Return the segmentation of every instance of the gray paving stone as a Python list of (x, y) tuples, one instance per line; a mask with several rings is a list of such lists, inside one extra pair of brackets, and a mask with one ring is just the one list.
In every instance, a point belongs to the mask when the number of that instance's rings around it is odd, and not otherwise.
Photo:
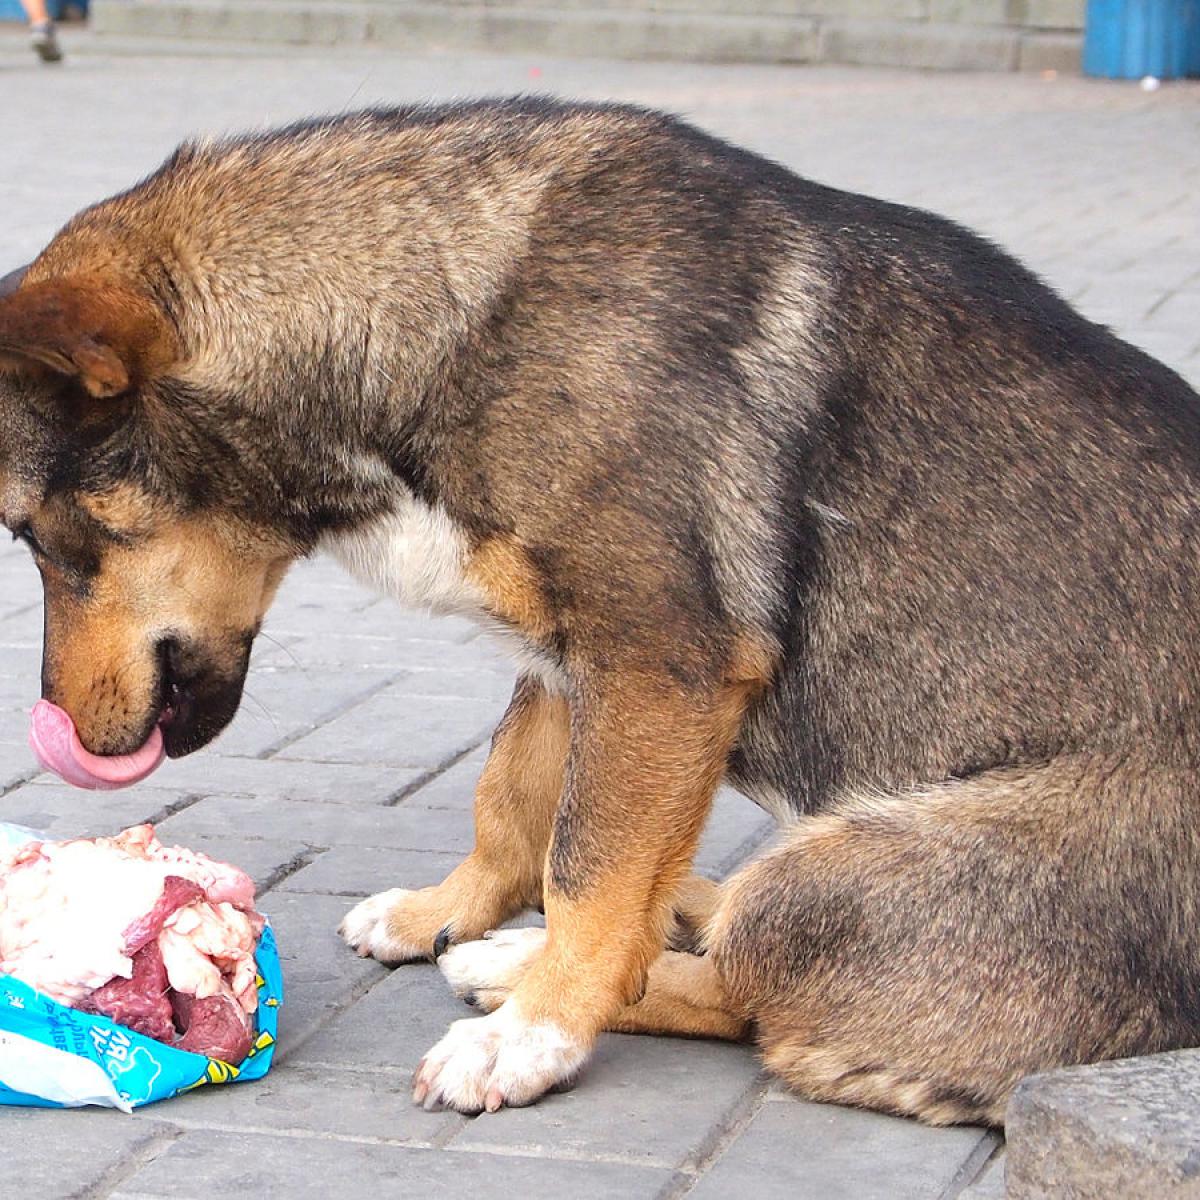
[(418, 768), (389, 767), (385, 770), (357, 763), (325, 763), (275, 758), (265, 760), (219, 754), (216, 747), (209, 747), (191, 756), (166, 762), (153, 777), (154, 782), (184, 795), (252, 796), (282, 800), (359, 804), (385, 804), (427, 774)]
[(490, 738), (475, 750), (466, 755), (452, 766), (412, 792), (405, 804), (430, 808), (447, 808), (472, 812), (475, 788), (490, 751)]
[(754, 1196), (756, 1200), (940, 1200), (987, 1134), (975, 1128), (933, 1129), (910, 1121), (854, 1109), (812, 1104), (780, 1096), (766, 1102), (689, 1195), (689, 1200), (716, 1200), (736, 1196)]
[(449, 1155), (430, 1150), (336, 1138), (291, 1137), (194, 1130), (170, 1145), (165, 1152), (112, 1193), (113, 1200), (161, 1197), (176, 1200), (208, 1200), (220, 1194), (279, 1196), (294, 1200), (326, 1200), (340, 1194), (426, 1200), (431, 1196), (477, 1200), (482, 1192), (542, 1197), (572, 1196), (573, 1200), (609, 1200), (616, 1195), (634, 1200), (657, 1196), (671, 1176), (666, 1171), (600, 1162), (579, 1163), (495, 1155)]
[[(301, 738), (307, 733), (320, 727), (331, 717), (364, 701), (386, 681), (386, 676), (346, 670), (312, 669), (264, 664), (248, 676), (242, 704), (232, 723), (212, 744), (219, 754), (238, 756), (253, 756), (265, 754)], [(353, 715), (347, 717), (348, 728), (353, 726)]]
[[(431, 963), (410, 963), (395, 968), (375, 982), (364, 996), (328, 1021), (290, 1055), (290, 1062), (311, 1067), (369, 1070), (384, 1068), (412, 1071), (429, 1048), (442, 1037), (451, 1022), (478, 1014), (453, 996), (437, 968)], [(342, 954), (352, 960), (357, 956), (343, 945)]]
[(470, 1121), (449, 1145), (452, 1150), (481, 1149), (554, 1157), (609, 1156), (640, 1164), (681, 1168), (693, 1166), (710, 1140), (714, 1125), (723, 1121), (761, 1078), (760, 1068), (750, 1046), (678, 1039), (605, 1035), (573, 1090), (549, 1097), (534, 1107), (502, 1111), (488, 1119)]
[[(240, 837), (231, 832), (225, 834), (198, 836), (187, 840), (188, 848), (204, 853), (215, 859), (235, 864), (251, 876), (260, 891), (296, 868), (310, 852), (310, 847), (302, 841), (265, 839)], [(178, 841), (163, 834), (168, 843)]]
[(961, 1192), (955, 1200), (1005, 1200), (1006, 1195), (1005, 1178), (1005, 1153), (1003, 1148), (989, 1160), (983, 1170), (970, 1185)]
[(443, 1142), (464, 1122), (461, 1116), (445, 1112), (428, 1113), (413, 1103), (411, 1096), (411, 1071), (381, 1067), (371, 1072), (313, 1070), (284, 1061), (274, 1066), (265, 1078), (228, 1088), (201, 1089), (155, 1106), (154, 1115), (185, 1129), (200, 1128), (245, 1132), (303, 1133), (420, 1145)]
[(463, 855), (354, 846), (338, 846), (328, 850), (284, 881), (280, 886), (287, 891), (334, 894), (344, 896), (364, 896), (395, 887), (420, 888), (440, 883), (462, 859)]
[(279, 758), (339, 762), (352, 762), (431, 769), (442, 765), (452, 757), (477, 745), (491, 733), (504, 710), (505, 702), (439, 696), (386, 694), (367, 700), (349, 713), (328, 722), (280, 752)]
[(1005, 1117), (1008, 1142), (1007, 1187), (1011, 1200), (1036, 1200), (1050, 1196), (1084, 1200), (1167, 1200), (1200, 1196), (1200, 1049), (1072, 1068), (1031, 1077), (1018, 1086)]
[(270, 920), (275, 933), (284, 976), (285, 1000), (280, 1012), (279, 1035), (279, 1056), (283, 1058), (324, 1024), (348, 1007), (359, 994), (388, 975), (387, 967), (355, 955), (336, 934), (338, 923), (355, 901), (337, 897), (292, 894), (273, 890), (261, 898), (260, 907)]
[(233, 829), (243, 836), (282, 840), (294, 840), (314, 847), (351, 846), (393, 847), (399, 849), (467, 852), (473, 844), (473, 822), (469, 813), (418, 808), (303, 802), (257, 797), (232, 797), (216, 796), (207, 798), (160, 823), (160, 836), (184, 843), (195, 837), (223, 836)]
[(48, 1200), (59, 1200), (87, 1194), (94, 1185), (121, 1173), (123, 1166), (168, 1140), (175, 1133), (170, 1125), (153, 1118), (133, 1122), (124, 1114), (110, 1110), (53, 1111), (40, 1109), (0, 1107), (0, 1144), (3, 1148), (0, 1164), (0, 1193), (8, 1200), (38, 1197)]
[(86, 792), (52, 780), (48, 774), (42, 774), (36, 782), (30, 782), (0, 797), (0, 820), (21, 824), (58, 838), (112, 834), (122, 828), (157, 818), (182, 801), (178, 793), (141, 784), (129, 789), (114, 791)]
[(718, 792), (694, 862), (697, 873), (716, 879), (723, 878), (745, 859), (767, 842), (776, 829), (775, 821), (751, 801), (727, 786)]

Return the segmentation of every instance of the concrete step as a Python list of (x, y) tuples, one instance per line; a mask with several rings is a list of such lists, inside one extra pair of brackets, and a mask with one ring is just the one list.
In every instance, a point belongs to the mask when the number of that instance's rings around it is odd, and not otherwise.
[[(92, 23), (97, 33), (108, 35), (282, 43), (400, 46), (411, 52), (428, 51), (719, 62), (795, 63), (826, 62), (952, 70), (1079, 69), (1080, 35), (956, 21), (896, 20), (870, 16), (871, 11), (927, 10), (927, 0), (805, 0), (744, 0), (732, 14), (729, 0), (568, 0), (553, 9), (525, 0), (443, 0), (439, 4), (404, 0), (160, 0), (93, 0)], [(822, 5), (842, 15), (825, 16)]]

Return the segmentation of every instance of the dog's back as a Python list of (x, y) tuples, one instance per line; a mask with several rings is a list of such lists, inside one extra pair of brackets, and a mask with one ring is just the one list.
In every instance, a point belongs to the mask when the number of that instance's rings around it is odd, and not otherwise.
[[(549, 1075), (516, 1072), (509, 1097), (528, 1098), (564, 1075), (645, 976), (715, 787), (723, 772), (791, 825), (782, 847), (732, 881), (708, 923), (704, 962), (664, 960), (620, 1026), (721, 1034), (755, 1023), (769, 1063), (805, 1092), (944, 1120), (998, 1120), (1015, 1079), (1042, 1066), (1186, 1044), (1199, 1037), (1197, 756), (1196, 479), (1200, 457), (1198, 398), (1175, 374), (1083, 319), (1013, 260), (974, 235), (932, 215), (827, 189), (665, 117), (632, 109), (522, 100), (350, 115), (224, 143), (187, 147), (146, 183), (79, 216), (30, 269), (24, 292), (87, 307), (76, 293), (116, 273), (155, 311), (156, 359), (127, 346), (139, 402), (86, 463), (94, 493), (135, 484), (174, 513), (230, 515), (293, 555), (322, 543), (401, 596), (415, 573), (418, 598), (505, 628), (531, 665), (499, 732), (479, 794), (480, 849), (440, 890), (369, 899), (348, 917), (347, 939), (390, 962), (478, 934), (540, 897), (560, 938), (517, 990), (571, 1051)], [(79, 329), (60, 329), (62, 304), (28, 318), (18, 292), (0, 313), (0, 344), (70, 375)], [(459, 1107), (477, 1106), (488, 1084), (467, 1070)], [(107, 395), (118, 370), (87, 389)]]

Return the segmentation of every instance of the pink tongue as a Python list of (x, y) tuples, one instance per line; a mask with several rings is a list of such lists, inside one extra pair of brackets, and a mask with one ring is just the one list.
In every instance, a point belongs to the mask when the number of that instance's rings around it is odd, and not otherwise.
[(136, 783), (150, 775), (163, 761), (165, 753), (161, 731), (156, 725), (145, 744), (132, 754), (119, 756), (98, 756), (87, 751), (81, 743), (71, 717), (60, 707), (41, 699), (33, 708), (29, 744), (42, 766), (56, 773), (67, 782), (82, 788), (111, 790)]

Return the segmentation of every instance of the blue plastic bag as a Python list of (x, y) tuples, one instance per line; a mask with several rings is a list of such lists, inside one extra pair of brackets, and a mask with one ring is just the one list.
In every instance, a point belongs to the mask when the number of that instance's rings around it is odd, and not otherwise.
[[(269, 1070), (275, 1050), (279, 1009), (283, 999), (282, 971), (273, 932), (269, 924), (264, 927), (256, 951), (258, 1002), (255, 1039), (247, 1059), (237, 1066), (173, 1047), (138, 1033), (103, 1016), (85, 1013), (61, 1004), (10, 975), (0, 975), (0, 1106), (76, 1107), (91, 1104), (117, 1108), (125, 1111), (209, 1084), (259, 1079)], [(0, 826), (0, 843), (21, 844), (14, 827)]]

